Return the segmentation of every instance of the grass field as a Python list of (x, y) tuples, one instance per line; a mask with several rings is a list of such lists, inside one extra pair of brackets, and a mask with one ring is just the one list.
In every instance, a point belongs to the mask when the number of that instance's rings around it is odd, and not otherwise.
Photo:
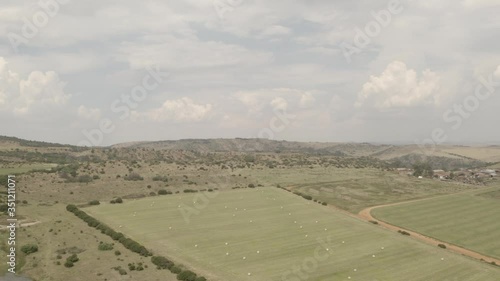
[(296, 168), (292, 173), (288, 170), (275, 170), (272, 174), (268, 171), (254, 171), (254, 176), (267, 182), (278, 183), (283, 186), (302, 193), (308, 194), (321, 201), (329, 203), (356, 214), (363, 209), (368, 207), (414, 199), (427, 198), (439, 195), (455, 193), (478, 187), (427, 179), (422, 179), (376, 169), (340, 169), (330, 168), (300, 169)]
[(438, 239), (444, 241), (470, 249), (495, 258), (500, 258), (500, 188), (487, 191), (481, 191), (469, 194), (452, 195), (416, 202), (374, 209), (372, 212), (375, 217), (382, 220)]
[(365, 281), (382, 280), (386, 281), (415, 280), (427, 281), (432, 280), (479, 280), (483, 281), (496, 280), (500, 273), (499, 268), (463, 257), (381, 228), (275, 188), (260, 188), (221, 192), (213, 198), (203, 200), (202, 194), (183, 194), (127, 201), (123, 204), (103, 204), (85, 209), (85, 211), (150, 248), (156, 253), (172, 258), (178, 263), (187, 265), (210, 280), (266, 281), (271, 280), (348, 280)]
[(0, 175), (17, 174), (25, 173), (31, 171), (31, 170), (42, 169), (49, 169), (58, 165), (54, 164), (50, 164), (42, 163), (40, 164), (19, 164), (17, 165), (11, 164), (7, 166), (0, 166)]

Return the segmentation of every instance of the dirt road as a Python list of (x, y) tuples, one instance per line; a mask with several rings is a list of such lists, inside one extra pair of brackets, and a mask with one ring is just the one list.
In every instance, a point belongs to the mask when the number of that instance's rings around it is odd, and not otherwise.
[(457, 253), (480, 260), (483, 260), (489, 263), (494, 262), (500, 266), (500, 259), (495, 258), (484, 255), (443, 241), (438, 240), (434, 238), (426, 236), (422, 234), (394, 225), (388, 223), (377, 219), (372, 216), (371, 213), (372, 210), (378, 208), (399, 205), (411, 202), (426, 200), (429, 199), (420, 199), (416, 200), (376, 206), (367, 208), (359, 212), (358, 216), (364, 220), (369, 221), (376, 221), (381, 226), (387, 229), (394, 231), (403, 230), (411, 234), (411, 236), (419, 240), (435, 246), (442, 244), (446, 245), (447, 249), (453, 252)]

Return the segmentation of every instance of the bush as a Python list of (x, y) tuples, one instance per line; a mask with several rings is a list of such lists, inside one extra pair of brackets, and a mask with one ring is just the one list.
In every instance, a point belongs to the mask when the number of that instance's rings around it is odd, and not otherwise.
[(89, 202), (89, 205), (100, 205), (100, 202), (97, 200), (93, 200)]
[(73, 263), (75, 263), (79, 261), (79, 259), (77, 255), (78, 254), (73, 254), (67, 258), (67, 261), (69, 261)]
[(323, 206), (327, 206), (327, 203), (325, 202), (322, 203)]
[(118, 250), (117, 250), (113, 253), (117, 256), (121, 255), (121, 252)]
[(123, 178), (126, 180), (131, 181), (141, 181), (145, 179), (137, 173), (133, 172)]
[(378, 224), (378, 222), (373, 220), (368, 221), (373, 224)]
[(249, 183), (248, 188), (255, 188), (255, 185), (254, 184), (250, 184)]
[(208, 280), (204, 277), (198, 277), (194, 280), (197, 281), (206, 281)]
[(189, 270), (184, 270), (186, 271), (183, 271), (177, 275), (177, 279), (179, 280), (186, 281), (195, 281), (195, 280), (197, 276), (195, 273)]
[(441, 249), (446, 249), (447, 248), (445, 244), (438, 244), (438, 247), (443, 248)]
[(115, 199), (115, 202), (119, 204), (123, 203), (123, 202), (122, 198), (119, 197)]
[(156, 175), (158, 176), (154, 176), (152, 180), (155, 181), (157, 181), (168, 182), (168, 178), (166, 176), (162, 176)]
[(174, 263), (166, 258), (162, 256), (153, 256), (151, 259), (152, 263), (156, 265), (159, 269), (171, 269), (174, 265)]
[(75, 264), (70, 261), (66, 261), (64, 264), (65, 267), (70, 268), (74, 266), (74, 265)]
[(98, 250), (103, 251), (108, 251), (113, 250), (114, 246), (112, 245), (114, 244), (106, 243), (101, 242), (98, 246)]
[(28, 244), (21, 247), (21, 251), (27, 255), (34, 253), (38, 251), (38, 246), (35, 244)]
[(182, 269), (176, 266), (174, 266), (169, 270), (174, 274), (178, 274), (182, 272)]
[(308, 195), (302, 195), (303, 198), (307, 200), (312, 200), (313, 199), (312, 196)]
[(398, 230), (399, 233), (403, 235), (410, 236), (410, 233), (407, 232), (402, 230)]

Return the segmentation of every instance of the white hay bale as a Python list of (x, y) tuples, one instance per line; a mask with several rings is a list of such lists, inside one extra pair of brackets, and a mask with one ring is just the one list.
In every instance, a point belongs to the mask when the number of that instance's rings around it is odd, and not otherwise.
[(305, 237), (307, 238), (308, 236), (306, 233)]
[(246, 260), (246, 257), (241, 258), (244, 260)]
[(302, 227), (304, 226), (300, 226), (300, 229), (304, 228)]
[(358, 270), (356, 269), (352, 270), (355, 272)]
[(373, 255), (371, 256), (374, 258), (377, 256)]
[(383, 250), (386, 248), (382, 247), (380, 248)]
[(198, 247), (197, 243), (195, 246), (196, 247)]
[(251, 276), (251, 273), (248, 273), (248, 276)]
[(227, 252), (226, 255), (227, 256), (230, 254)]
[(259, 250), (255, 253), (260, 254), (260, 251)]
[(342, 244), (345, 244), (345, 241), (342, 241)]
[(228, 245), (228, 242), (226, 242), (225, 245)]

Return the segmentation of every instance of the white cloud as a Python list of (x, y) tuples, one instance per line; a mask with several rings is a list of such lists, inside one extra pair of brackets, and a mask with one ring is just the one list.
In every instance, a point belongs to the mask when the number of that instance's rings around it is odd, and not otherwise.
[(302, 108), (308, 108), (313, 106), (316, 100), (310, 92), (307, 92), (303, 94), (302, 95), (299, 102), (299, 106)]
[(418, 76), (415, 70), (407, 68), (405, 63), (398, 61), (391, 62), (380, 76), (371, 76), (369, 82), (364, 84), (361, 91), (358, 95), (357, 106), (366, 105), (381, 109), (386, 109), (394, 107), (409, 107), (427, 104), (436, 104), (439, 100), (437, 93), (440, 83), (440, 77), (435, 73), (427, 69), (423, 71), (421, 77)]
[(46, 111), (54, 107), (60, 107), (66, 104), (71, 96), (64, 92), (65, 83), (60, 80), (58, 74), (52, 71), (45, 72), (37, 71), (31, 72), (26, 79), (22, 79), (20, 75), (8, 69), (7, 64), (4, 58), (0, 57), (0, 109), (4, 111), (12, 112), (16, 114), (23, 115), (33, 113), (38, 110)]
[(313, 96), (311, 91), (304, 91), (296, 89), (284, 88), (277, 88), (273, 89), (259, 89), (251, 91), (240, 91), (234, 94), (234, 98), (244, 104), (248, 108), (249, 113), (254, 114), (262, 112), (267, 108), (265, 107), (275, 110), (288, 110), (292, 104), (296, 107), (304, 108), (311, 107), (314, 103), (315, 99)]
[(87, 108), (86, 106), (82, 105), (78, 108), (78, 110), (77, 112), (79, 117), (90, 120), (94, 120), (97, 121), (101, 117), (101, 113), (100, 109), (96, 108)]
[(124, 43), (119, 48), (117, 58), (119, 60), (128, 62), (133, 69), (140, 69), (155, 64), (167, 69), (205, 68), (227, 66), (234, 66), (257, 65), (273, 61), (273, 55), (269, 52), (253, 51), (240, 46), (213, 41), (201, 41), (197, 39), (189, 38), (181, 38), (173, 36), (159, 36), (157, 37), (149, 37), (139, 41)]
[(284, 111), (286, 110), (288, 106), (288, 103), (284, 98), (280, 97), (276, 97), (278, 98), (274, 98), (270, 103), (274, 111)]
[(198, 122), (208, 118), (214, 107), (210, 104), (199, 104), (195, 103), (192, 99), (187, 97), (184, 97), (179, 99), (173, 100), (169, 100), (165, 101), (161, 107), (150, 111), (143, 114), (142, 115), (149, 119), (153, 121), (161, 122), (165, 121), (186, 122)]

